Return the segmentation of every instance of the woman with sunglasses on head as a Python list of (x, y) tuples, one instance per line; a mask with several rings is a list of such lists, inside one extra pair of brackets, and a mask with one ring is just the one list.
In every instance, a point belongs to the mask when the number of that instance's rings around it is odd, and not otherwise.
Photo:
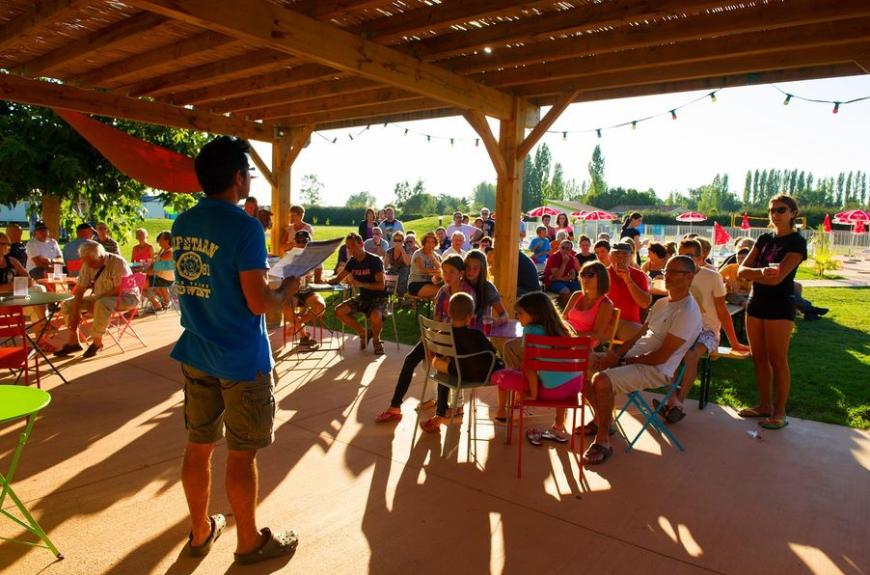
[(565, 231), (569, 240), (573, 242), (574, 236), (574, 232), (569, 220), (567, 213), (563, 212), (558, 214), (556, 220), (555, 233), (558, 233), (560, 231)]
[[(755, 407), (742, 409), (739, 416), (762, 418), (759, 424), (766, 429), (780, 429), (788, 424), (786, 417), (786, 406), (791, 380), (788, 358), (789, 345), (795, 317), (794, 279), (799, 264), (807, 258), (806, 240), (796, 231), (794, 224), (798, 213), (798, 205), (792, 196), (781, 194), (770, 199), (768, 212), (773, 231), (761, 235), (739, 268), (737, 278), (753, 282), (747, 306), (747, 328), (755, 369), (755, 376), (759, 391), (759, 404)], [(774, 385), (771, 389), (771, 377)]]
[(593, 339), (593, 347), (610, 339), (610, 333), (611, 319), (614, 307), (607, 295), (610, 285), (610, 279), (608, 270), (601, 262), (594, 261), (584, 264), (579, 274), (581, 286), (581, 290), (575, 291), (571, 296), (562, 313), (563, 317), (574, 330), (577, 336), (587, 336)]

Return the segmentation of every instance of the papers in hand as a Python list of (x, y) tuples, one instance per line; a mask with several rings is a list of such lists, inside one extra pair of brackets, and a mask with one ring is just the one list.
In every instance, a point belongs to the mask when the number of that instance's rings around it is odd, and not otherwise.
[(332, 240), (309, 242), (305, 248), (294, 248), (286, 253), (269, 271), (268, 275), (282, 279), (290, 277), (302, 278), (326, 260), (342, 242), (343, 238), (336, 238)]

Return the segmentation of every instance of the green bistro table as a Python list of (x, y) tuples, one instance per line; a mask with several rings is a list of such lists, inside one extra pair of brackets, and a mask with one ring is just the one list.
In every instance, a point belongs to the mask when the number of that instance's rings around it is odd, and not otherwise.
[[(43, 543), (34, 543), (2, 537), (0, 539), (31, 546), (48, 548), (58, 559), (64, 558), (12, 489), (11, 484), (24, 447), (32, 431), (38, 412), (50, 403), (52, 397), (44, 390), (14, 385), (0, 385), (0, 424), (26, 417), (27, 421), (25, 429), (19, 437), (18, 443), (5, 476), (0, 472), (0, 513), (28, 531), (38, 536)], [(27, 522), (23, 521), (3, 508), (3, 504), (8, 495)]]

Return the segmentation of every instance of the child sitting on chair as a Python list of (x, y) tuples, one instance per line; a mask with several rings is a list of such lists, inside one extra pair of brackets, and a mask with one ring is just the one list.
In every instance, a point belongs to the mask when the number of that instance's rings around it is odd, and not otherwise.
[[(492, 375), (492, 383), (498, 387), (500, 395), (508, 390), (523, 394), (528, 400), (540, 400), (555, 401), (575, 397), (581, 390), (584, 374), (580, 372), (552, 372), (527, 370), (505, 369)], [(550, 298), (542, 292), (532, 292), (521, 297), (515, 304), (516, 317), (523, 326), (523, 335), (538, 335), (556, 337), (575, 337), (574, 331), (563, 319)], [(536, 429), (529, 429), (526, 436), (533, 445), (540, 446), (542, 438), (562, 443), (567, 442), (570, 437), (565, 428), (566, 408), (557, 408), (553, 425), (550, 429), (543, 431)]]
[[(465, 292), (457, 292), (450, 297), (448, 311), (453, 331), (453, 339), (457, 355), (470, 355), (487, 351), (496, 352), (493, 345), (481, 331), (468, 327), (475, 319), (474, 313), (475, 307), (473, 298)], [(483, 354), (459, 360), (461, 370), (462, 380), (468, 382), (478, 382), (486, 379), (491, 362), (488, 356)], [(436, 415), (420, 424), (422, 429), (429, 433), (440, 432), (440, 427), (446, 418), (450, 388), (442, 385), (437, 385), (437, 394)], [(457, 369), (453, 359), (435, 355), (431, 360), (433, 368), (440, 373), (457, 376)], [(493, 369), (499, 369), (504, 366), (499, 361)]]

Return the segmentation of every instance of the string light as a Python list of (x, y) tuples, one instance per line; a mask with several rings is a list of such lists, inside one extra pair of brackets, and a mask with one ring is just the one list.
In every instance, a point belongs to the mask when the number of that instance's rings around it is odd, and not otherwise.
[(786, 97), (783, 103), (783, 104), (787, 106), (790, 102), (792, 98), (792, 95), (790, 94), (786, 94)]
[(354, 139), (353, 135), (349, 133), (348, 136), (351, 141), (355, 140)]
[(475, 147), (479, 147), (480, 140), (479, 139), (475, 139)]
[(599, 127), (597, 130), (596, 128), (596, 133), (598, 138), (600, 139), (602, 136), (602, 131)]
[(567, 141), (567, 132), (563, 131), (562, 133), (562, 137), (563, 141)]
[(632, 120), (631, 125), (632, 130), (636, 130), (637, 126), (637, 121), (633, 121)]
[(427, 135), (426, 138), (427, 138), (427, 142), (431, 142), (431, 135)]
[(671, 119), (673, 120), (677, 120), (677, 116), (676, 111), (675, 109), (671, 110), (670, 111)]
[(710, 98), (712, 103), (716, 103), (717, 102), (716, 91), (712, 92), (709, 95)]
[(832, 111), (833, 114), (838, 114), (841, 103), (842, 102), (834, 102), (834, 107)]
[(449, 142), (451, 147), (454, 146), (454, 138), (450, 138)]
[(405, 128), (404, 131), (404, 135), (407, 136), (409, 132), (409, 129)]

